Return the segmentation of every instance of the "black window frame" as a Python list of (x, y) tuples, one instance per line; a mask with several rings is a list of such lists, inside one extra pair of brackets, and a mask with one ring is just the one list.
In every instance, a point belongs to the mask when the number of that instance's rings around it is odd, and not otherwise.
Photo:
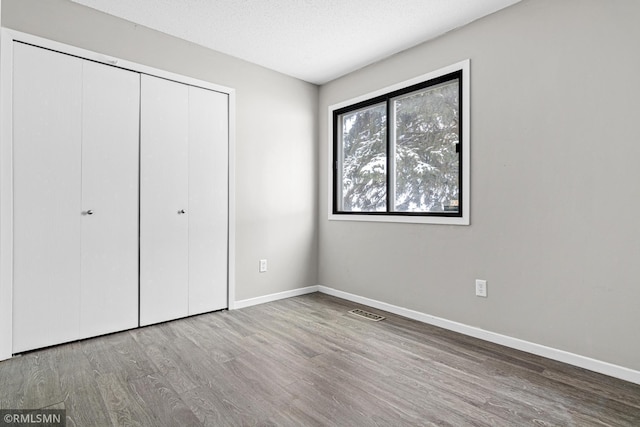
[[(463, 148), (465, 109), (463, 92), (464, 70), (461, 68), (454, 71), (414, 84), (333, 110), (332, 123), (332, 139), (333, 143), (332, 158), (333, 171), (332, 186), (332, 215), (359, 216), (433, 217), (452, 218), (463, 218), (465, 208), (464, 195), (467, 190), (464, 186)], [(396, 125), (389, 120), (393, 99), (434, 86), (458, 79), (458, 142), (455, 147), (458, 155), (458, 208), (457, 212), (442, 211), (438, 212), (409, 212), (395, 211), (390, 209), (394, 201), (390, 200), (392, 193), (389, 189), (392, 178), (388, 172), (392, 169), (389, 164), (394, 160), (389, 154), (392, 148), (392, 136), (391, 127)], [(339, 133), (340, 116), (350, 112), (358, 110), (381, 103), (386, 103), (386, 169), (387, 173), (386, 180), (386, 211), (342, 211), (338, 209), (341, 192), (339, 187), (342, 183), (339, 174), (340, 170), (339, 159), (340, 142)]]

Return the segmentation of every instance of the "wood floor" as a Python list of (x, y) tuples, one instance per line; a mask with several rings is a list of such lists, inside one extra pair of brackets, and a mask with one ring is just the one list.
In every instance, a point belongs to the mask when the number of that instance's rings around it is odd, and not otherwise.
[(213, 313), (37, 351), (0, 363), (0, 408), (39, 408), (66, 409), (68, 426), (309, 426), (409, 426), (413, 425), (490, 426), (640, 426), (640, 386), (615, 379), (370, 309), (388, 318), (378, 323), (348, 315), (347, 310), (366, 307), (318, 293), (242, 309)]

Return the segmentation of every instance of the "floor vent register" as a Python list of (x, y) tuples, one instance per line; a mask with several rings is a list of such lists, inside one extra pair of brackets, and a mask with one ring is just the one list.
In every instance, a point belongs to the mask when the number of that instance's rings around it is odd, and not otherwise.
[(369, 312), (359, 309), (354, 309), (349, 311), (349, 313), (372, 321), (380, 321), (385, 319), (385, 317)]

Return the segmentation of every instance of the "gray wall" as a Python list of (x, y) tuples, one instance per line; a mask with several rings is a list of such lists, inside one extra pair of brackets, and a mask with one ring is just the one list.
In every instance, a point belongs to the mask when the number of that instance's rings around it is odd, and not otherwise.
[[(640, 369), (640, 167), (640, 136), (636, 126), (640, 117), (640, 3), (636, 0), (527, 0), (443, 36), (322, 86), (319, 107), (320, 204), (319, 231), (319, 283), (333, 288), (529, 341), (634, 369)], [(455, 226), (327, 221), (327, 106), (457, 62), (471, 58), (471, 226)], [(488, 279), (488, 299), (474, 297), (474, 278)]]
[[(236, 299), (240, 300), (317, 284), (317, 161), (316, 152), (318, 87), (249, 63), (113, 17), (65, 0), (2, 0), (2, 26), (165, 70), (235, 88), (237, 96), (236, 183)], [(269, 259), (268, 273), (258, 273), (259, 258)]]

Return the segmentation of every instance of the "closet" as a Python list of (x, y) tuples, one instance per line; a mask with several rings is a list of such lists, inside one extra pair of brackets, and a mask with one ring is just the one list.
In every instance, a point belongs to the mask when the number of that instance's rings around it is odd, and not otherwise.
[(13, 42), (13, 143), (13, 354), (19, 352), (215, 310), (227, 308), (228, 188), (228, 95), (18, 42)]

